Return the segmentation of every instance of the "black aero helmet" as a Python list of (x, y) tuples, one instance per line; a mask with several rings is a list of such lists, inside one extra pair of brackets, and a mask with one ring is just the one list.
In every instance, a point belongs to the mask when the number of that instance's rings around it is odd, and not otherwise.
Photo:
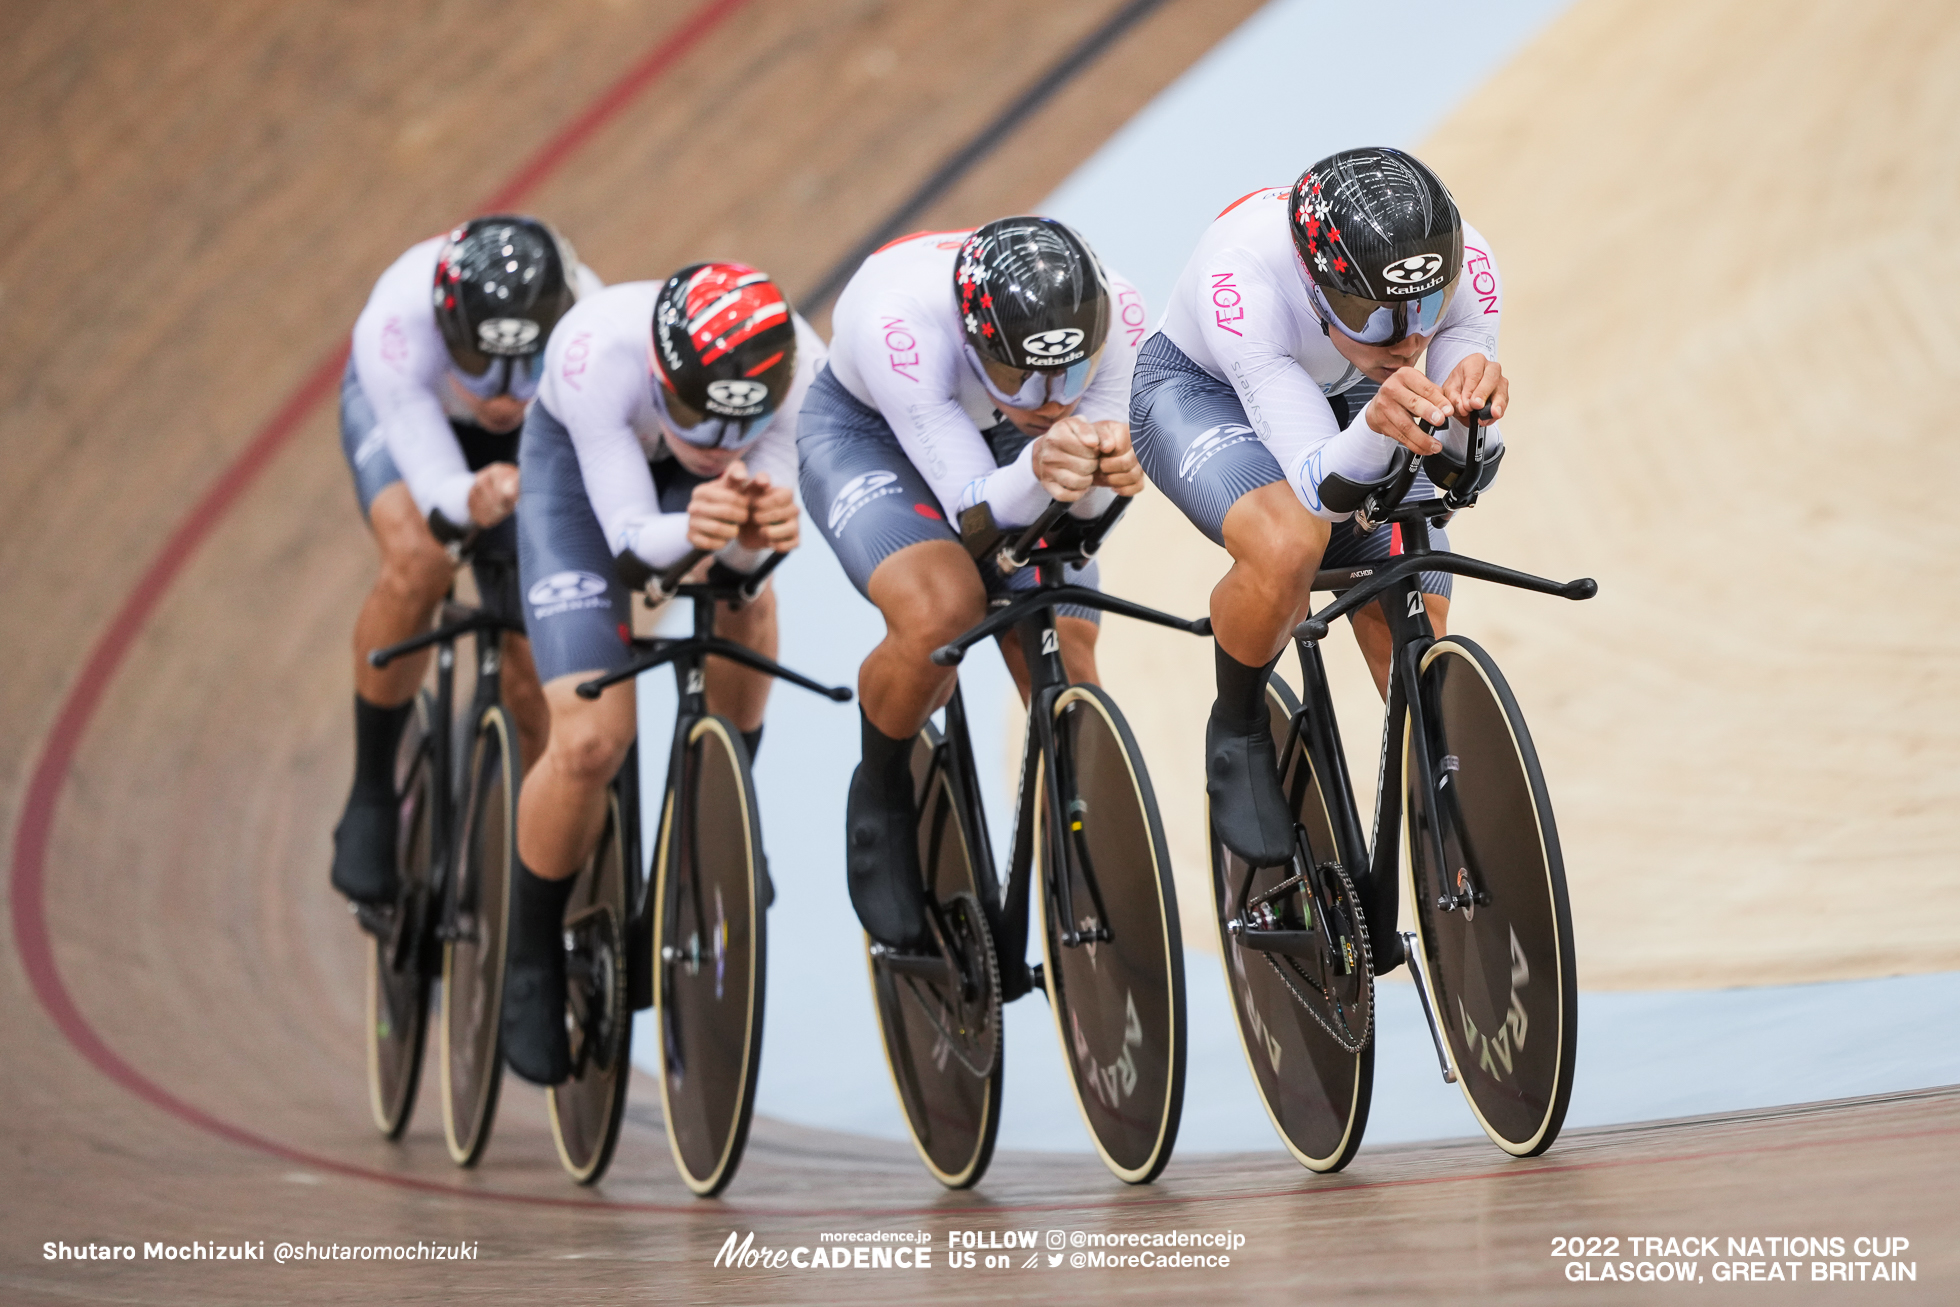
[(689, 265), (665, 281), (656, 299), (652, 324), (655, 391), (669, 433), (697, 447), (741, 448), (759, 436), (782, 404), (792, 383), (796, 365), (796, 334), (789, 303), (781, 290), (766, 274), (744, 265), (723, 262)]
[(485, 377), (499, 359), (530, 359), (541, 355), (551, 330), (577, 299), (573, 279), (576, 257), (549, 225), (531, 217), (493, 214), (471, 220), (451, 231), (438, 256), (433, 291), (435, 315), (449, 353), (459, 369), (472, 377)]
[(1323, 321), (1362, 343), (1384, 345), (1433, 332), (1455, 290), (1462, 262), (1462, 222), (1450, 193), (1433, 171), (1409, 154), (1381, 146), (1340, 151), (1312, 165), (1294, 185), (1289, 206), (1291, 231)]
[(1110, 313), (1108, 281), (1095, 254), (1075, 231), (1054, 219), (1022, 216), (999, 219), (974, 230), (961, 245), (955, 265), (954, 286), (971, 360), (996, 401), (1019, 407), (1037, 407), (1050, 400), (1071, 403), (1085, 390), (1107, 335)]

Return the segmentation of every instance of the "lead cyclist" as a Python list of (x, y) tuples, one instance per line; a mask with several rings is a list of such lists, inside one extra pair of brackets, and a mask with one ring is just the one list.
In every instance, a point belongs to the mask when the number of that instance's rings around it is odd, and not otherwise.
[[(1295, 625), (1307, 615), (1316, 570), (1388, 557), (1395, 533), (1366, 529), (1327, 501), (1353, 503), (1356, 489), (1382, 480), (1399, 445), (1424, 457), (1445, 450), (1460, 462), (1468, 446), (1464, 419), (1488, 403), (1494, 420), (1507, 411), (1509, 387), (1497, 360), (1502, 284), (1487, 242), (1464, 222), (1443, 182), (1422, 162), (1398, 150), (1371, 147), (1340, 151), (1310, 166), (1292, 187), (1255, 191), (1224, 211), (1207, 230), (1176, 284), (1162, 328), (1140, 350), (1130, 406), (1134, 446), (1145, 473), (1234, 562), (1211, 595), (1217, 691), (1207, 728), (1206, 769), (1215, 837), (1252, 865), (1281, 865), (1292, 856), (1293, 820), (1280, 785), (1265, 696), (1266, 682)], [(1391, 642), (1378, 603), (1353, 614), (1352, 627), (1380, 691), (1386, 694)], [(1437, 635), (1445, 630), (1451, 585), (1447, 573), (1423, 573), (1420, 586)], [(1393, 930), (1380, 932), (1376, 953), (1384, 969), (1401, 961)], [(1488, 426), (1487, 473), (1501, 452), (1501, 434)], [(1424, 473), (1407, 496), (1413, 502), (1437, 493)], [(1447, 535), (1434, 528), (1432, 547), (1448, 549)]]

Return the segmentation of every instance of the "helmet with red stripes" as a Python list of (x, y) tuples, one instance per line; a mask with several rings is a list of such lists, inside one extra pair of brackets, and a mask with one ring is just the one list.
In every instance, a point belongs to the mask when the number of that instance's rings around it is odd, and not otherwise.
[(685, 267), (667, 280), (656, 299), (652, 325), (654, 392), (668, 434), (695, 446), (732, 449), (744, 447), (761, 435), (788, 393), (795, 370), (796, 336), (790, 307), (780, 288), (763, 272), (735, 263), (703, 263)]

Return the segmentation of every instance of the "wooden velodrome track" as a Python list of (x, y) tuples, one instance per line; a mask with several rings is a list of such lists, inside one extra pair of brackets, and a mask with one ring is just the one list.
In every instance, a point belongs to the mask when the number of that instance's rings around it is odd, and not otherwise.
[[(12, 221), (0, 262), (0, 449), (0, 586), (8, 675), (0, 679), (0, 802), (11, 835), (8, 955), (0, 980), (0, 1299), (8, 1303), (359, 1301), (914, 1301), (929, 1292), (1004, 1301), (1104, 1292), (1245, 1299), (1365, 1290), (1374, 1299), (1574, 1300), (1549, 1241), (1565, 1234), (1912, 1234), (1919, 1279), (1888, 1298), (1949, 1301), (1960, 1270), (1953, 1215), (1931, 1216), (1960, 1132), (1960, 1097), (1949, 1091), (1713, 1120), (1572, 1133), (1548, 1158), (1512, 1164), (1484, 1144), (1369, 1149), (1343, 1177), (1312, 1178), (1276, 1154), (1180, 1159), (1156, 1186), (1126, 1191), (1086, 1156), (1003, 1155), (978, 1194), (942, 1194), (905, 1148), (760, 1122), (738, 1185), (723, 1204), (691, 1201), (673, 1175), (647, 1084), (604, 1190), (579, 1192), (559, 1172), (535, 1092), (507, 1093), (491, 1156), (472, 1174), (449, 1167), (428, 1105), (403, 1146), (376, 1140), (365, 1117), (358, 1017), (360, 943), (325, 883), (323, 851), (346, 778), (346, 629), (372, 567), (325, 401), (347, 328), (376, 274), (405, 245), (475, 208), (521, 204), (559, 221), (605, 278), (649, 277), (700, 255), (743, 257), (807, 288), (1058, 55), (1117, 9), (1097, 3), (666, 3), (561, 6), (230, 6), (196, 11), (86, 3), (10, 5), (0, 47), (0, 208)], [(1086, 1279), (1065, 1270), (792, 1277), (709, 1268), (731, 1228), (770, 1243), (814, 1242), (819, 1230), (930, 1229), (978, 1229), (1232, 1229), (1248, 1237), (1229, 1270)], [(913, 224), (950, 227), (1032, 205), (1132, 112), (1254, 7), (1245, 0), (1172, 0), (1119, 40)], [(476, 1242), (481, 1260), (456, 1266), (46, 1262), (42, 1242)], [(1533, 47), (1527, 91), (1589, 52), (1628, 49), (1643, 7), (1592, 4)], [(1530, 134), (1487, 97), (1446, 149), (1525, 148)], [(1950, 62), (1953, 47), (1906, 23), (1887, 43)], [(1658, 43), (1706, 37), (1677, 17)], [(1934, 940), (1915, 965), (1953, 965)], [(1957, 119), (1917, 103), (1921, 126)]]

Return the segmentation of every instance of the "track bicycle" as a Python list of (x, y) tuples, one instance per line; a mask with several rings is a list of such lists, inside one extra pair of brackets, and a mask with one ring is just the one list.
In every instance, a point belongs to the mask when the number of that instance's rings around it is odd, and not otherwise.
[(631, 1071), (632, 1013), (652, 1006), (659, 1035), (663, 1115), (672, 1154), (684, 1182), (697, 1196), (713, 1196), (731, 1181), (741, 1159), (753, 1111), (763, 1028), (767, 908), (773, 899), (748, 751), (736, 726), (706, 708), (704, 662), (721, 657), (844, 703), (853, 698), (849, 689), (827, 687), (714, 633), (716, 605), (752, 602), (785, 554), (776, 554), (747, 576), (715, 564), (704, 582), (682, 583), (707, 554), (695, 551), (657, 577), (648, 597), (656, 606), (676, 596), (691, 602), (694, 632), (686, 638), (633, 638), (627, 665), (577, 686), (579, 696), (595, 700), (607, 687), (666, 664), (674, 667), (679, 697), (649, 876), (642, 848), (637, 744), (609, 787), (604, 826), (594, 854), (579, 871), (564, 914), (572, 1076), (547, 1090), (551, 1121), (561, 1163), (578, 1182), (592, 1185), (605, 1173), (618, 1139)]
[[(502, 1075), (500, 1018), (507, 943), (506, 905), (516, 856), (515, 819), (522, 767), (514, 718), (500, 700), (501, 636), (525, 633), (516, 593), (516, 559), (480, 555), (472, 561), (481, 594), (476, 607), (445, 599), (434, 629), (367, 655), (375, 668), (423, 648), (436, 647), (433, 687), (422, 689), (397, 754), (399, 892), (394, 904), (354, 906), (367, 937), (366, 1033), (370, 1106), (377, 1126), (389, 1140), (401, 1137), (412, 1113), (422, 1070), (431, 990), (440, 979), (437, 1015), (442, 1110), (446, 1145), (454, 1163), (475, 1165), (489, 1138)], [(457, 714), (457, 642), (472, 641), (474, 682), (462, 714)], [(458, 562), (472, 551), (468, 538), (457, 551)]]
[[(1484, 452), (1485, 409), (1471, 418), (1465, 459), (1435, 453), (1421, 460), (1441, 496), (1404, 504), (1419, 464), (1405, 449), (1380, 482), (1323, 487), (1323, 500), (1338, 511), (1355, 510), (1364, 530), (1389, 528), (1397, 542), (1389, 561), (1320, 571), (1312, 588), (1337, 592), (1336, 600), (1296, 627), (1304, 703), (1275, 675), (1267, 694), (1284, 791), (1295, 812), (1296, 854), (1285, 867), (1250, 867), (1212, 836), (1211, 870), (1223, 961), (1248, 1062), (1270, 1118), (1292, 1156), (1314, 1171), (1338, 1171), (1353, 1158), (1366, 1128), (1373, 1077), (1374, 977), (1408, 960), (1445, 1080), (1458, 1084), (1483, 1130), (1510, 1155), (1536, 1156), (1557, 1138), (1569, 1102), (1576, 1051), (1577, 1011), (1572, 930), (1559, 841), (1541, 768), (1515, 697), (1491, 655), (1465, 636), (1434, 637), (1417, 577), (1435, 570), (1572, 599), (1590, 598), (1598, 588), (1588, 577), (1562, 584), (1430, 547), (1428, 528), (1473, 503), (1498, 461)], [(1388, 622), (1393, 648), (1372, 845), (1364, 839), (1319, 647), (1332, 622), (1378, 600)], [(1405, 850), (1415, 931), (1397, 934), (1398, 870)]]
[[(928, 722), (914, 745), (919, 849), (932, 947), (918, 952), (896, 951), (867, 938), (869, 969), (887, 1062), (915, 1147), (928, 1170), (950, 1189), (976, 1184), (990, 1162), (1002, 1109), (1001, 1005), (1041, 988), (1050, 1000), (1075, 1097), (1096, 1148), (1113, 1173), (1132, 1184), (1155, 1179), (1172, 1154), (1182, 1106), (1186, 1042), (1182, 947), (1169, 858), (1153, 791), (1135, 739), (1113, 700), (1097, 685), (1067, 683), (1053, 613), (1058, 604), (1080, 605), (1197, 633), (1209, 628), (1065, 582), (1064, 566), (1089, 559), (1130, 502), (1121, 497), (1095, 520), (1074, 519), (1059, 502), (1015, 539), (994, 528), (984, 505), (962, 519), (962, 535), (982, 567), (1036, 568), (1037, 586), (1005, 601), (979, 624), (931, 656), (940, 666), (957, 666), (974, 644), (1013, 630), (1025, 655), (1031, 686), (1013, 846), (1004, 883), (996, 874), (963, 701), (957, 685), (945, 709), (943, 733)], [(1033, 885), (1038, 884), (1042, 962), (1026, 963)]]

